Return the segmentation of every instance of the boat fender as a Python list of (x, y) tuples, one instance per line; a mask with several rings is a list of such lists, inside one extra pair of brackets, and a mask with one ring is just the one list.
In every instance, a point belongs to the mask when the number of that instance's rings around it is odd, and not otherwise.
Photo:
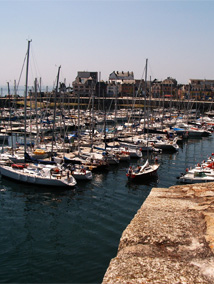
[(53, 169), (54, 173), (59, 173), (59, 168), (55, 168)]
[(186, 172), (188, 172), (188, 170), (190, 169), (186, 168)]
[(86, 170), (83, 168), (81, 168), (80, 172), (84, 173), (85, 174), (86, 174)]
[(22, 169), (26, 167), (26, 165), (24, 164), (12, 164), (12, 168), (16, 168), (19, 169), (17, 168)]

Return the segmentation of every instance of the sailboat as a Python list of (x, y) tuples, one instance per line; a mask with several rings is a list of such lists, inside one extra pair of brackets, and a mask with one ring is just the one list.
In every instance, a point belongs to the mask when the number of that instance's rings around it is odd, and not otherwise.
[[(146, 162), (142, 165), (140, 166), (138, 165), (136, 169), (133, 169), (132, 166), (130, 166), (126, 174), (128, 180), (143, 181), (150, 179), (156, 176), (157, 176), (157, 171), (160, 165), (157, 160), (157, 158), (154, 164), (150, 164), (149, 161), (148, 157), (149, 153), (149, 150), (147, 150), (147, 158)], [(145, 76), (145, 92), (144, 97), (145, 95), (144, 110), (144, 115), (145, 117), (145, 112), (146, 94), (146, 90), (147, 72), (147, 63), (148, 59), (146, 59), (146, 66), (145, 71), (146, 69)]]
[(67, 156), (64, 156), (64, 166), (72, 171), (72, 176), (77, 180), (87, 181), (92, 179), (93, 176), (91, 170), (89, 170), (88, 166), (84, 166), (83, 164), (84, 162), (85, 161), (80, 158), (80, 93), (78, 96), (78, 128), (77, 133), (78, 151), (77, 158), (79, 159), (74, 159), (72, 160), (65, 157)]
[(156, 141), (155, 140), (154, 147), (157, 149), (159, 149), (163, 151), (175, 152), (179, 150), (179, 147), (177, 143), (177, 137), (175, 137), (172, 141), (168, 139), (164, 139)]
[(160, 165), (158, 163), (151, 165), (149, 163), (148, 158), (145, 163), (141, 166), (139, 166), (135, 169), (132, 169), (131, 165), (126, 175), (129, 180), (142, 180), (140, 181), (146, 180), (150, 178), (155, 177), (157, 173), (157, 171)]
[[(34, 164), (30, 165), (23, 163), (24, 164), (0, 165), (0, 172), (2, 176), (9, 178), (13, 180), (22, 182), (30, 184), (59, 187), (59, 186), (68, 187), (66, 186), (72, 187), (76, 185), (76, 181), (69, 170), (64, 171), (60, 169), (54, 165), (36, 165)], [(25, 119), (26, 117), (26, 107), (27, 99), (28, 77), (29, 56), (30, 46), (30, 41), (28, 41), (27, 58), (26, 73), (25, 96)], [(26, 153), (26, 118), (25, 120), (24, 151), (25, 155)], [(59, 71), (58, 74), (59, 76)]]
[(67, 187), (67, 186), (71, 187), (75, 186), (77, 182), (76, 181), (75, 179), (69, 171), (61, 171), (55, 166), (32, 165), (24, 164), (12, 164), (12, 166), (2, 165), (0, 165), (0, 171), (2, 176), (9, 178), (13, 180), (30, 184), (47, 186), (62, 187), (60, 186)]

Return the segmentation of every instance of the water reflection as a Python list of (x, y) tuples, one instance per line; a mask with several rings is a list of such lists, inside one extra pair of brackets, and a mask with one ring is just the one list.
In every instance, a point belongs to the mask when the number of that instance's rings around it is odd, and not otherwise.
[(37, 204), (46, 205), (53, 207), (55, 207), (57, 203), (63, 202), (62, 201), (63, 197), (68, 197), (72, 199), (75, 195), (76, 193), (76, 189), (65, 189), (64, 187), (60, 188), (48, 187), (43, 186), (29, 185), (18, 183), (16, 183), (10, 180), (2, 178), (1, 182), (2, 190), (9, 191), (13, 194), (13, 197), (25, 198), (24, 199), (25, 204), (29, 203), (33, 203)]
[[(183, 144), (183, 148), (179, 149), (178, 153), (172, 154), (158, 154), (160, 166), (156, 179), (138, 183), (128, 181), (126, 175), (128, 164), (122, 163), (117, 167), (111, 167), (108, 173), (93, 173), (93, 179), (89, 182), (78, 183), (75, 189), (53, 189), (16, 183), (5, 179), (0, 179), (0, 215), (5, 217), (0, 220), (1, 229), (0, 242), (1, 260), (3, 264), (1, 272), (3, 282), (8, 283), (101, 283), (104, 274), (111, 258), (115, 257), (117, 251), (119, 240), (123, 231), (146, 199), (152, 187), (168, 187), (177, 183), (176, 177), (189, 166), (206, 158), (206, 154), (210, 156), (213, 147), (211, 139), (205, 140), (201, 140)], [(140, 160), (131, 160), (130, 164), (135, 165), (146, 160), (146, 155)], [(11, 267), (16, 267), (11, 274)]]
[(154, 176), (150, 178), (148, 178), (145, 180), (137, 180), (127, 181), (127, 185), (128, 187), (134, 184), (137, 185), (155, 186), (157, 186), (159, 180), (158, 173), (157, 176)]

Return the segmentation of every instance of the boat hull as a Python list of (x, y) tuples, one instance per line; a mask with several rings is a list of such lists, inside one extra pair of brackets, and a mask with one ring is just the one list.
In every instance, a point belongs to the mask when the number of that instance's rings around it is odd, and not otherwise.
[(157, 149), (159, 149), (163, 151), (173, 152), (177, 152), (179, 149), (180, 148), (175, 145), (173, 145), (167, 144), (169, 145), (165, 144), (158, 144), (158, 143), (153, 146)]
[(76, 184), (76, 180), (72, 177), (71, 177), (64, 179), (60, 179), (60, 176), (56, 176), (44, 177), (26, 173), (22, 170), (13, 169), (7, 166), (0, 166), (0, 171), (1, 175), (12, 180), (24, 183), (30, 184), (47, 186), (58, 187), (64, 187), (75, 186)]
[(151, 168), (140, 173), (135, 172), (131, 173), (132, 174), (127, 173), (128, 180), (131, 181), (142, 181), (151, 179), (155, 177), (157, 177), (157, 171), (159, 167), (158, 163), (157, 165), (153, 165), (149, 167)]
[(214, 178), (208, 178), (210, 177), (206, 178), (199, 178), (195, 179), (197, 178), (182, 177), (179, 179), (181, 181), (179, 182), (192, 184), (195, 183), (203, 183), (210, 182), (214, 182)]
[(72, 174), (76, 180), (91, 180), (92, 178), (92, 172), (87, 170), (86, 172), (80, 171), (82, 170), (76, 170), (72, 172)]

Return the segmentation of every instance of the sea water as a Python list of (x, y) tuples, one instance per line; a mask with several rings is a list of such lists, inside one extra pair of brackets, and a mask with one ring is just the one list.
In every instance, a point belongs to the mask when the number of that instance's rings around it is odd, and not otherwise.
[[(168, 187), (178, 183), (177, 177), (188, 167), (193, 166), (211, 155), (214, 145), (212, 136), (201, 139), (189, 140), (181, 146), (178, 152), (173, 154), (158, 154), (160, 166), (158, 173), (158, 179), (148, 183), (131, 183), (127, 181), (126, 173), (129, 163), (122, 163), (118, 166), (111, 167), (109, 172), (93, 174), (93, 180), (88, 182), (79, 182), (74, 189), (59, 189), (53, 190), (42, 187), (21, 184), (0, 177), (0, 283), (101, 283), (104, 275), (111, 259), (116, 256), (121, 235), (149, 194), (152, 187)], [(145, 162), (146, 152), (141, 160), (131, 160), (132, 165)]]

